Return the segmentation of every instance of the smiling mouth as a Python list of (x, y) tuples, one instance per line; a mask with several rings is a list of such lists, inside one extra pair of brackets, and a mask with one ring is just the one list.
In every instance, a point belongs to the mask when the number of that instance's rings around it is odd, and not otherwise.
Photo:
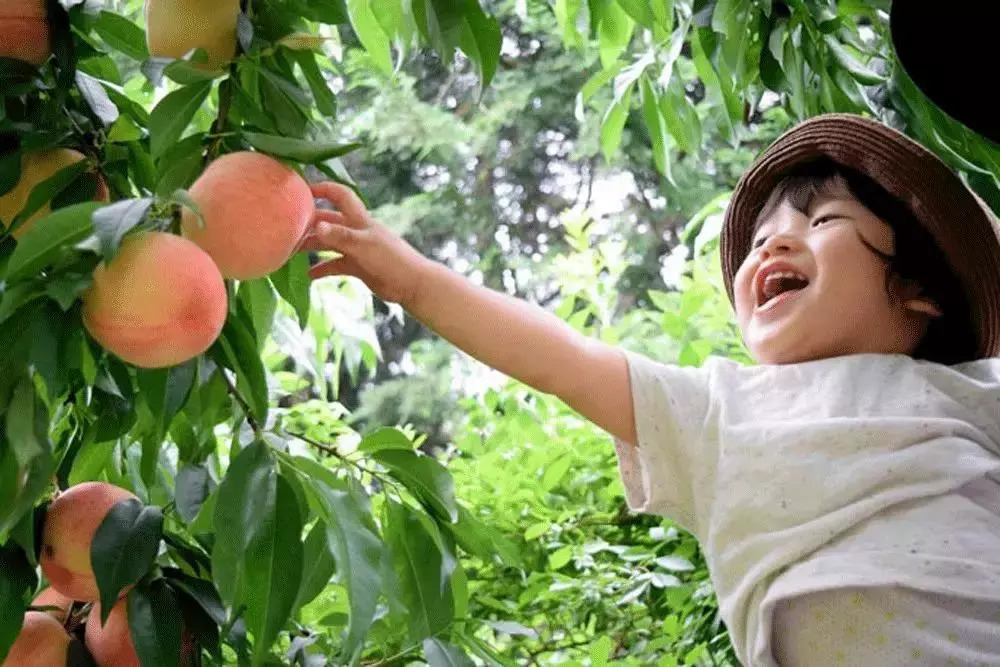
[(762, 310), (788, 298), (793, 294), (800, 292), (809, 285), (809, 280), (801, 274), (789, 271), (778, 271), (769, 273), (758, 290), (757, 299), (757, 309)]

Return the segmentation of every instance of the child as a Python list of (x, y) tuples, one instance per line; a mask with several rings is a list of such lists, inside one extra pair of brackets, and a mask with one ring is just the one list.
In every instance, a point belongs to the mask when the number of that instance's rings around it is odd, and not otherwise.
[(666, 515), (696, 534), (705, 552), (722, 614), (741, 662), (752, 665), (1000, 665), (1000, 358), (1000, 274), (1000, 245), (993, 216), (945, 165), (915, 142), (879, 123), (850, 115), (832, 114), (809, 120), (780, 137), (742, 178), (727, 209), (721, 244), (725, 283), (748, 349), (760, 365), (749, 367), (713, 356), (698, 370), (663, 364), (585, 337), (538, 307), (471, 284), (445, 267), (429, 260), (371, 218), (352, 191), (329, 182), (314, 186), (314, 193), (334, 203), (339, 211), (319, 211), (305, 249), (334, 249), (344, 256), (314, 267), (313, 278), (334, 274), (358, 276), (382, 299), (399, 303), (438, 334), (491, 367), (561, 399), (613, 436), (631, 508)]

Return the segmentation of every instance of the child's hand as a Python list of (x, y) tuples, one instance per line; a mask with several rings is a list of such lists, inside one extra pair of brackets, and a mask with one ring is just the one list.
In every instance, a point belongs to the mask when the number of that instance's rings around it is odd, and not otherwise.
[(416, 294), (420, 273), (430, 262), (405, 241), (389, 229), (372, 218), (362, 202), (350, 188), (333, 182), (323, 182), (311, 186), (313, 194), (318, 198), (326, 199), (336, 206), (337, 211), (317, 209), (310, 228), (299, 247), (303, 251), (316, 251), (331, 250), (341, 253), (342, 257), (326, 261), (311, 268), (310, 275), (313, 280), (332, 275), (344, 275), (358, 277), (382, 300), (407, 306)]

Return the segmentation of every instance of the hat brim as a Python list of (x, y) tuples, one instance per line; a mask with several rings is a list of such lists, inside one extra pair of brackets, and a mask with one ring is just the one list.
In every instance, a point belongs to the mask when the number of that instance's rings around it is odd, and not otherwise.
[(980, 357), (1000, 356), (1000, 225), (994, 215), (945, 163), (918, 143), (884, 124), (851, 114), (826, 114), (809, 119), (791, 129), (774, 142), (741, 177), (725, 214), (720, 246), (724, 281), (730, 301), (734, 303), (733, 283), (736, 272), (750, 251), (756, 217), (770, 194), (783, 178), (798, 167), (823, 156), (865, 174), (906, 205), (937, 242), (969, 298)]
[(906, 73), (926, 96), (952, 118), (992, 141), (1000, 144), (1000, 116), (993, 105), (985, 102), (983, 86), (992, 86), (983, 76), (982, 66), (988, 67), (991, 72), (996, 61), (995, 33), (1000, 13), (994, 2), (979, 0), (975, 2), (957, 2), (957, 6), (942, 8), (942, 3), (917, 0), (895, 0), (891, 6), (890, 21), (891, 38), (899, 61)]

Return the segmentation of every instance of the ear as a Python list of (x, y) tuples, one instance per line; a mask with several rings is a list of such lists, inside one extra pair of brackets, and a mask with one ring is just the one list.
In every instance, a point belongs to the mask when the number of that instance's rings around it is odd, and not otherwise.
[(903, 304), (906, 309), (917, 313), (921, 313), (935, 318), (940, 317), (944, 314), (934, 301), (926, 297), (907, 299)]
[(899, 280), (897, 275), (898, 293), (903, 306), (907, 310), (929, 316), (935, 318), (941, 317), (943, 314), (936, 301), (926, 296), (922, 296), (923, 289), (918, 283), (912, 280)]

